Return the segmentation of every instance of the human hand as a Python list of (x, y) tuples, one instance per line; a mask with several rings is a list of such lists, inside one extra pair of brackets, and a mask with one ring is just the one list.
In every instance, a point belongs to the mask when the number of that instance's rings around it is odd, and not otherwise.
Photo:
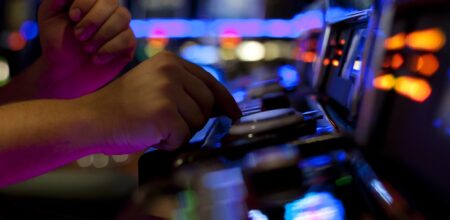
[(127, 9), (119, 5), (118, 0), (44, 0), (39, 9), (38, 19), (40, 28), (40, 38), (43, 52), (42, 57), (49, 69), (41, 81), (47, 83), (57, 98), (72, 98), (87, 94), (96, 90), (112, 80), (133, 57), (136, 46), (136, 41), (133, 33), (129, 26), (131, 16)]
[(201, 68), (180, 58), (169, 52), (162, 52), (153, 58), (144, 62), (128, 73), (106, 87), (97, 92), (79, 99), (92, 115), (94, 125), (100, 128), (97, 136), (102, 137), (98, 145), (102, 148), (95, 151), (110, 154), (119, 154), (130, 153), (143, 150), (151, 146), (156, 146), (161, 149), (172, 150), (187, 142), (192, 134), (204, 126), (209, 117), (217, 113), (214, 109), (219, 109), (224, 114), (234, 119), (240, 118), (241, 114), (239, 107), (225, 88), (208, 73)]

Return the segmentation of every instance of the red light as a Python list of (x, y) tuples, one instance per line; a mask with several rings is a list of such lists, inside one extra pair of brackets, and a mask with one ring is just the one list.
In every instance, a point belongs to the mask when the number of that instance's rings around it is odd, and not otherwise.
[(338, 42), (342, 45), (344, 45), (346, 42), (346, 40), (344, 39), (342, 39)]
[(392, 56), (391, 65), (391, 67), (396, 70), (400, 68), (403, 65), (404, 61), (403, 56), (399, 53), (397, 53)]
[(302, 59), (303, 61), (307, 63), (311, 63), (315, 61), (316, 59), (316, 53), (314, 52), (305, 52), (304, 54), (303, 52)]
[(427, 55), (422, 55), (418, 57), (414, 67), (413, 69), (420, 74), (427, 76), (431, 76), (438, 70), (439, 66), (439, 62), (437, 58), (432, 54), (425, 54)]
[(324, 67), (325, 66), (328, 66), (330, 63), (330, 59), (329, 58), (325, 58), (323, 62)]
[(26, 40), (23, 35), (19, 32), (12, 32), (8, 37), (8, 45), (11, 50), (15, 51), (19, 51), (23, 49), (26, 45)]
[(342, 56), (343, 55), (343, 51), (342, 50), (338, 50), (337, 53), (337, 55)]

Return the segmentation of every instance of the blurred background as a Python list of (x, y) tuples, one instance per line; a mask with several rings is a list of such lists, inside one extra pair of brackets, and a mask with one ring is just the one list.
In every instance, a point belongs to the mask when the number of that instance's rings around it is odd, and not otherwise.
[[(267, 132), (282, 140), (275, 146), (260, 142), (258, 151), (250, 147), (253, 133), (229, 140), (222, 141), (246, 152), (237, 158), (210, 156), (211, 160), (199, 161), (191, 166), (177, 165), (177, 172), (169, 179), (161, 178), (136, 192), (139, 184), (146, 184), (151, 173), (165, 172), (164, 167), (150, 166), (145, 158), (152, 152), (109, 156), (100, 154), (90, 155), (50, 173), (0, 190), (0, 219), (42, 218), (47, 219), (112, 219), (125, 213), (142, 213), (142, 209), (153, 214), (155, 210), (165, 210), (167, 219), (424, 219), (439, 219), (441, 215), (450, 216), (447, 210), (450, 204), (450, 178), (448, 174), (450, 149), (450, 78), (447, 37), (450, 32), (448, 12), (450, 5), (446, 0), (207, 0), (122, 0), (121, 4), (127, 7), (133, 15), (131, 26), (138, 40), (138, 47), (133, 61), (124, 69), (123, 73), (164, 50), (169, 50), (202, 67), (227, 87), (247, 115), (287, 107), (302, 113), (302, 119), (314, 121), (304, 127), (280, 131), (270, 128)], [(39, 0), (0, 0), (0, 86), (5, 84), (40, 56), (39, 32), (36, 17)], [(196, 207), (213, 218), (195, 217)], [(295, 133), (295, 139), (282, 135)], [(135, 219), (125, 214), (123, 219)], [(28, 160), (20, 157), (17, 163)]]

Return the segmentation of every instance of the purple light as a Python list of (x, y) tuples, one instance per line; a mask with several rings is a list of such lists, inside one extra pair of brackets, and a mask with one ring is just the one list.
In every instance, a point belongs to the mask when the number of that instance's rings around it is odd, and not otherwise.
[(267, 26), (267, 36), (278, 37), (287, 37), (292, 36), (293, 30), (292, 22), (290, 21), (284, 20), (280, 20), (276, 19), (278, 20), (274, 20), (268, 21), (266, 22)]
[(302, 13), (294, 17), (292, 24), (293, 28), (296, 32), (297, 36), (307, 31), (313, 30), (316, 29), (320, 29), (324, 28), (324, 23), (323, 21), (324, 17), (322, 11), (318, 10), (313, 10), (305, 13)]
[[(192, 38), (205, 36), (218, 37), (222, 37), (226, 36), (230, 33), (236, 34), (237, 36), (247, 38), (251, 37), (294, 38), (298, 36), (297, 30), (299, 27), (304, 30), (322, 23), (315, 18), (307, 22), (296, 19), (292, 20), (287, 20), (275, 19), (271, 20), (255, 19), (228, 19), (206, 20), (165, 19), (132, 20), (131, 25), (130, 25), (137, 38), (148, 38), (153, 37), (155, 30), (165, 32), (169, 38)], [(310, 19), (312, 15), (303, 18), (307, 20)]]
[(264, 31), (264, 21), (259, 19), (224, 19), (222, 20), (216, 20), (212, 22), (209, 26), (211, 30), (215, 30), (215, 35), (221, 35), (230, 32), (236, 33), (243, 37), (260, 37)]

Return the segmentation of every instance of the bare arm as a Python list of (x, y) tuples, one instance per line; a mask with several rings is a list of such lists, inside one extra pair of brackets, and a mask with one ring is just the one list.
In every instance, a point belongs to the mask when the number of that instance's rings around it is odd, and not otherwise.
[(0, 106), (0, 188), (4, 186), (42, 174), (91, 153), (93, 148), (88, 147), (96, 142), (92, 136), (96, 133), (93, 120), (90, 120), (90, 114), (82, 107), (82, 103), (77, 100), (67, 100), (63, 101), (49, 100), (40, 100), (38, 101), (30, 101)]

